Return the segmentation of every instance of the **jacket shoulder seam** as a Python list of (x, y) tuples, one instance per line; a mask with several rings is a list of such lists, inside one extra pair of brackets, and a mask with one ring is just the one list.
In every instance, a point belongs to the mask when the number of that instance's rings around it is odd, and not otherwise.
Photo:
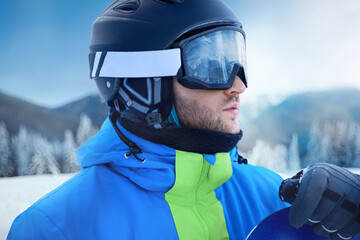
[(33, 207), (29, 208), (35, 211), (37, 211), (44, 215), (45, 217), (49, 219), (49, 220), (54, 226), (55, 227), (60, 231), (58, 232), (61, 232), (65, 239), (69, 240), (69, 239), (60, 227), (58, 227), (54, 220), (49, 216), (41, 210), (37, 208)]

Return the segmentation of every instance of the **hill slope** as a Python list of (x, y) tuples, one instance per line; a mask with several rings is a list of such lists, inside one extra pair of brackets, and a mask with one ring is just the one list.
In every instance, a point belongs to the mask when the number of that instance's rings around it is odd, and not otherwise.
[(100, 125), (101, 125), (107, 116), (109, 111), (108, 107), (105, 103), (101, 103), (100, 101), (100, 97), (97, 95), (90, 95), (76, 101), (71, 102), (63, 106), (53, 109), (54, 112), (63, 114), (64, 115), (77, 118), (80, 118), (81, 114), (87, 114), (95, 124)]
[(291, 96), (278, 105), (269, 108), (257, 117), (252, 124), (257, 130), (257, 135), (270, 142), (276, 143), (289, 144), (292, 133), (298, 133), (301, 151), (303, 151), (306, 144), (307, 139), (311, 126), (315, 122), (335, 122), (342, 121), (348, 123), (355, 123), (360, 125), (360, 91), (356, 89), (348, 88), (318, 92), (312, 92), (301, 94)]
[(42, 107), (8, 95), (0, 92), (0, 121), (3, 121), (6, 125), (11, 135), (14, 135), (18, 133), (20, 126), (24, 126), (31, 131), (37, 132), (51, 140), (57, 139), (62, 140), (64, 136), (64, 131), (68, 129), (75, 133), (78, 127), (80, 116), (84, 114), (88, 115), (95, 125), (101, 125), (107, 116), (108, 108), (105, 104), (101, 104), (98, 96), (96, 95), (88, 96), (82, 99), (67, 104), (61, 107), (53, 109)]
[(62, 139), (64, 135), (64, 130), (69, 129), (75, 132), (77, 128), (79, 120), (73, 117), (67, 116), (64, 115), (43, 107), (38, 106), (14, 97), (9, 96), (0, 92), (0, 121), (3, 121), (6, 125), (11, 135), (17, 134), (18, 130), (21, 125), (25, 126), (29, 130), (37, 132), (45, 136), (50, 139)]

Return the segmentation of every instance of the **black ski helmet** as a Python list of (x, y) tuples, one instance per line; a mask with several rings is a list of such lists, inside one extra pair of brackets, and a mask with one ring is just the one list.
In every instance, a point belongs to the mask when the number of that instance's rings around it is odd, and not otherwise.
[[(127, 78), (99, 77), (99, 71), (105, 56), (107, 52), (126, 52), (149, 51), (171, 49), (173, 44), (201, 32), (214, 28), (224, 26), (242, 27), (236, 16), (222, 0), (118, 0), (111, 4), (93, 23), (90, 47), (90, 75), (95, 81), (100, 92), (102, 99), (112, 106), (114, 98), (120, 101), (120, 109), (128, 108), (141, 118), (146, 119), (149, 125), (155, 125), (166, 119), (170, 112), (172, 103), (171, 88), (171, 81), (168, 77), (155, 78), (151, 77), (145, 78)], [(101, 55), (96, 56), (100, 51)]]

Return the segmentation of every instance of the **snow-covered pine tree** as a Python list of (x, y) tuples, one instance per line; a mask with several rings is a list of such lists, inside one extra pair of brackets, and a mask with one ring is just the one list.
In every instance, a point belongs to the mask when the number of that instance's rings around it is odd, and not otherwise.
[(12, 147), (15, 159), (16, 165), (16, 171), (18, 176), (29, 175), (30, 175), (29, 167), (30, 165), (30, 161), (33, 154), (33, 142), (29, 133), (25, 126), (20, 126), (18, 135), (12, 137)]
[(65, 133), (63, 145), (63, 155), (64, 153), (62, 170), (65, 174), (66, 173), (76, 172), (80, 170), (80, 168), (76, 161), (76, 155), (75, 151), (76, 149), (76, 145), (73, 134), (70, 130), (66, 130)]
[(359, 153), (359, 136), (360, 132), (359, 127), (355, 123), (339, 122), (333, 123), (327, 122), (321, 125), (321, 128), (319, 124), (314, 124), (311, 130), (307, 149), (306, 166), (318, 162), (325, 162), (345, 167), (351, 167), (360, 166)]
[(292, 139), (289, 148), (289, 152), (287, 165), (289, 170), (298, 170), (301, 168), (299, 152), (298, 145), (298, 137), (297, 133), (295, 133), (292, 135)]
[(333, 154), (332, 151), (331, 138), (329, 133), (327, 133), (321, 136), (320, 140), (318, 149), (317, 162), (325, 162), (329, 163), (336, 164), (336, 159)]
[(270, 155), (271, 154), (271, 150), (270, 146), (263, 141), (259, 139), (257, 139), (253, 148), (248, 154), (248, 158), (252, 165), (263, 166), (266, 164), (267, 159), (265, 159), (265, 157)]
[(355, 165), (356, 157), (356, 144), (357, 132), (359, 127), (355, 123), (351, 123), (347, 125), (347, 132), (345, 136), (345, 142), (344, 146), (345, 150), (344, 149), (345, 154), (344, 161), (344, 166), (349, 167), (353, 167), (354, 163)]
[(6, 125), (4, 122), (0, 122), (0, 177), (6, 177), (13, 176), (14, 174), (14, 164), (11, 157), (10, 138), (9, 133), (7, 130)]
[(354, 160), (352, 166), (352, 167), (356, 168), (360, 168), (360, 126), (357, 126), (357, 129), (355, 135), (356, 136), (354, 142), (355, 147), (354, 152)]
[(271, 169), (276, 172), (283, 173), (287, 172), (288, 169), (287, 168), (286, 160), (288, 159), (288, 151), (285, 145), (280, 144), (276, 144), (274, 147), (272, 156), (271, 156), (273, 160), (272, 163), (273, 163), (273, 167)]
[(332, 130), (332, 134), (331, 138), (332, 144), (331, 143), (333, 158), (331, 163), (336, 164), (340, 166), (347, 166), (351, 165), (352, 161), (352, 152), (351, 147), (353, 143), (351, 139), (352, 135), (349, 131), (350, 126), (345, 122), (341, 121), (330, 126)]
[(62, 142), (58, 140), (54, 140), (54, 141), (49, 142), (51, 149), (51, 151), (59, 167), (60, 172), (62, 172), (62, 168), (64, 156), (63, 142)]
[(254, 148), (252, 149), (250, 153), (247, 154), (249, 160), (252, 165), (262, 166), (270, 169), (277, 172), (285, 172), (287, 169), (286, 165), (287, 153), (288, 155), (287, 150), (285, 146), (281, 145), (276, 145), (272, 147), (267, 143), (263, 141), (258, 139), (255, 144)]
[(30, 173), (34, 175), (45, 174), (56, 174), (60, 173), (56, 160), (53, 155), (51, 151), (51, 145), (48, 141), (48, 140), (37, 134), (34, 134), (33, 136), (34, 146), (34, 155), (31, 160), (30, 169)]
[[(338, 165), (339, 163), (339, 159), (334, 147), (336, 139), (336, 126), (333, 124), (326, 122), (323, 126), (320, 132), (320, 149), (318, 158), (318, 162), (324, 162), (333, 164)], [(342, 136), (340, 137), (341, 136), (339, 136), (342, 142)]]
[(79, 125), (77, 130), (76, 139), (78, 146), (82, 145), (87, 139), (95, 134), (98, 130), (98, 128), (94, 126), (93, 125), (91, 120), (90, 117), (84, 114), (83, 114), (80, 119)]
[(302, 167), (308, 166), (316, 163), (319, 162), (319, 158), (318, 156), (320, 152), (320, 128), (318, 123), (316, 122), (314, 122), (311, 127), (309, 134), (308, 142), (307, 147), (307, 153), (304, 159), (304, 163)]

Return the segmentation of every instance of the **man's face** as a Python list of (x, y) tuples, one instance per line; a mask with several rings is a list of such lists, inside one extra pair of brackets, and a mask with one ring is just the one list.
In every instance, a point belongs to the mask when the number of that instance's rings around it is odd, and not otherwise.
[(236, 134), (240, 132), (240, 125), (238, 121), (240, 104), (239, 95), (245, 91), (246, 87), (239, 77), (235, 79), (232, 87), (225, 90), (210, 90), (190, 89), (186, 88), (179, 84), (176, 78), (174, 76), (173, 83), (173, 88), (175, 104), (175, 108), (179, 119), (182, 125), (186, 127), (196, 128), (221, 132)]

